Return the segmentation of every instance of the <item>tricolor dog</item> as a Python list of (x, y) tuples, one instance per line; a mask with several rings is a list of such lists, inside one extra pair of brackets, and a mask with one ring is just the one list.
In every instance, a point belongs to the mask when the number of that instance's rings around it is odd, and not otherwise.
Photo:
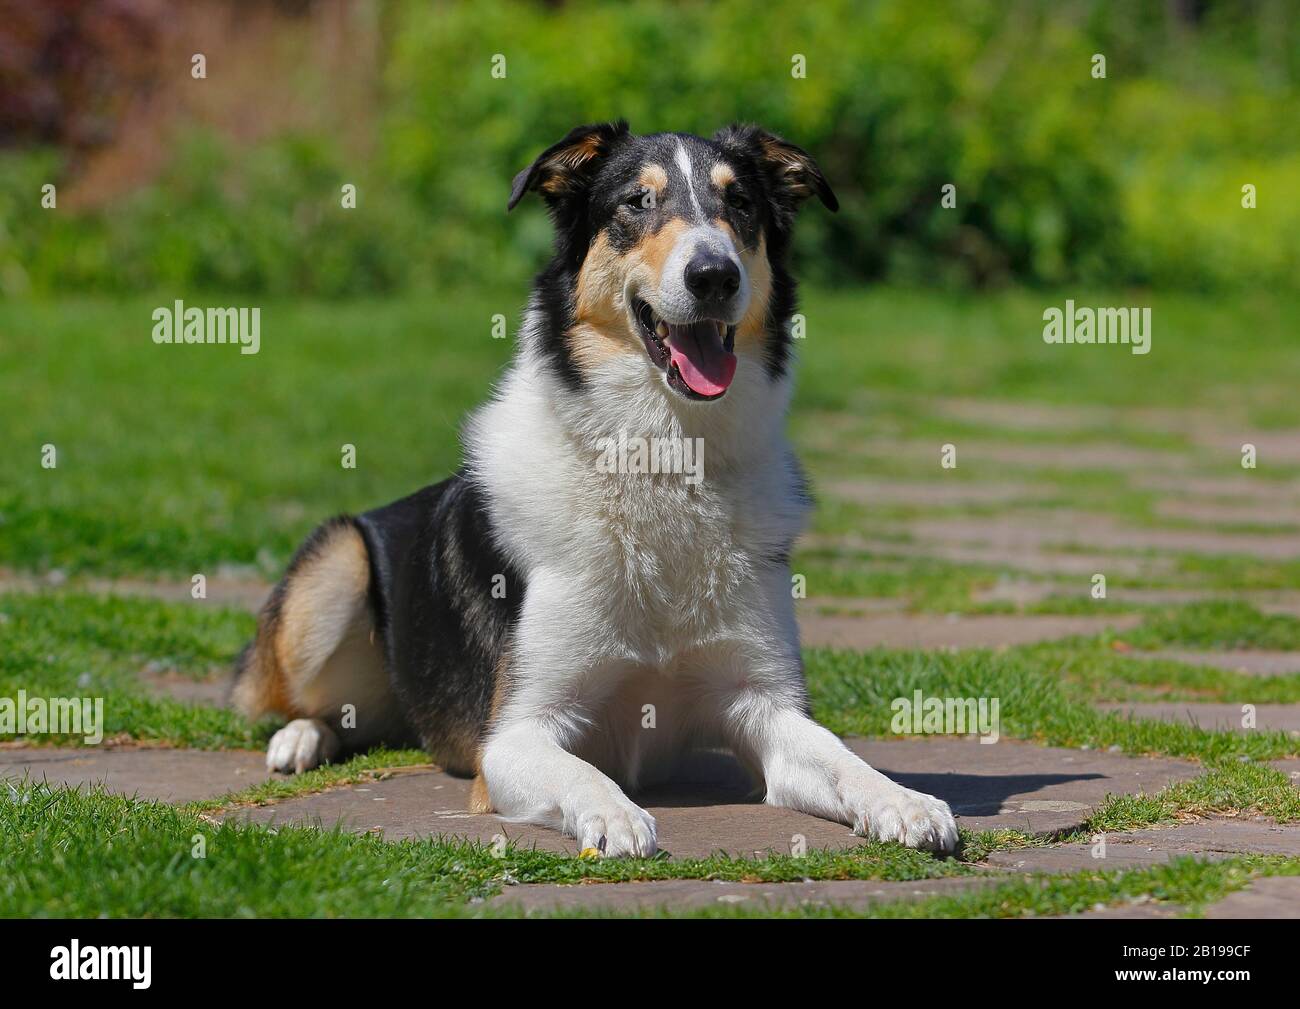
[[(517, 821), (551, 825), (607, 856), (652, 855), (657, 849), (655, 820), (629, 797), (706, 751), (730, 751), (773, 803), (846, 824), (861, 834), (943, 852), (957, 847), (955, 822), (945, 802), (902, 787), (870, 767), (810, 717), (792, 595), (789, 554), (812, 506), (802, 473), (782, 430), (792, 387), (789, 327), (796, 287), (785, 265), (796, 211), (812, 195), (833, 212), (838, 203), (815, 161), (801, 149), (755, 126), (731, 126), (708, 139), (682, 134), (633, 135), (621, 122), (577, 127), (515, 178), (508, 208), (535, 191), (547, 204), (556, 230), (555, 256), (534, 282), (513, 361), (492, 397), (466, 423), (464, 468), (448, 479), (380, 509), (324, 523), (300, 548), (268, 603), (237, 671), (233, 699), (249, 717), (273, 710), (291, 719), (270, 741), (269, 767), (294, 773), (375, 743), (420, 745), (452, 773), (475, 777), (473, 808)], [(620, 438), (698, 447), (698, 480), (666, 467), (608, 466), (601, 460)]]

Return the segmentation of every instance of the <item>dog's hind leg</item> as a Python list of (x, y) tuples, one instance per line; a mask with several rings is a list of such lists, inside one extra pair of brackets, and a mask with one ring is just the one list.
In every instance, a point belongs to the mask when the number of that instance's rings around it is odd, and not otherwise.
[(266, 761), (270, 770), (299, 773), (335, 758), (342, 752), (360, 750), (385, 738), (401, 721), (374, 632), (369, 602), (370, 567), (365, 542), (351, 519), (339, 518), (320, 526), (301, 547), (261, 613), (256, 636), (240, 658), (231, 697), (234, 706), (251, 719), (272, 711), (291, 720), (272, 737)]

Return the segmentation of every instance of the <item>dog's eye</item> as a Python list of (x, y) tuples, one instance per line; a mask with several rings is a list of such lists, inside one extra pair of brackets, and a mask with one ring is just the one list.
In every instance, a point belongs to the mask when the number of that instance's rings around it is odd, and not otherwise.
[(742, 212), (748, 210), (751, 204), (747, 196), (742, 190), (737, 187), (733, 186), (726, 191), (725, 197), (727, 205), (734, 210)]
[(622, 204), (636, 211), (653, 209), (656, 204), (657, 195), (655, 190), (648, 188), (644, 188), (627, 195)]

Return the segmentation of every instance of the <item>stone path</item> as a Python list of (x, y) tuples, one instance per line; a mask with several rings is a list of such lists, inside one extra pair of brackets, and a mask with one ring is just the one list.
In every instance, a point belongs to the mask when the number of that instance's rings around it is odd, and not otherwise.
[[(1243, 712), (1241, 704), (1178, 702), (1121, 702), (1117, 703), (1101, 703), (1095, 706), (1103, 710), (1126, 713), (1138, 718), (1193, 724), (1206, 729), (1223, 729), (1235, 731), (1253, 731), (1242, 727)], [(1280, 731), (1300, 734), (1300, 705), (1280, 704), (1255, 704), (1255, 729)]]
[[(1300, 877), (1277, 876), (1261, 878), (1204, 909), (1204, 918), (1220, 920), (1292, 919), (1300, 918)], [(1147, 900), (1137, 903), (1104, 908), (1085, 912), (1074, 917), (1090, 919), (1099, 918), (1175, 918), (1184, 910), (1177, 905), (1160, 904)]]
[[(1241, 442), (1253, 441), (1268, 462), (1300, 462), (1300, 432), (1250, 432), (1242, 418), (1209, 420), (1203, 411), (1122, 410), (950, 400), (934, 405), (934, 413), (958, 422), (1038, 432), (1037, 439), (957, 438), (960, 473), (939, 470), (937, 439), (865, 437), (841, 415), (808, 431), (851, 465), (853, 451), (889, 459), (898, 477), (880, 477), (868, 465), (835, 467), (836, 476), (816, 481), (819, 495), (881, 512), (859, 534), (806, 536), (802, 547), (874, 554), (873, 568), (908, 573), (922, 559), (977, 565), (1003, 574), (972, 601), (1028, 607), (1057, 595), (1086, 600), (1093, 573), (1111, 576), (1108, 600), (1075, 615), (909, 613), (909, 599), (807, 599), (798, 604), (804, 643), (849, 648), (994, 648), (1135, 627), (1140, 616), (1106, 610), (1107, 604), (1165, 605), (1237, 597), (1268, 612), (1300, 615), (1300, 591), (1221, 591), (1189, 570), (1180, 555), (1249, 557), (1264, 563), (1300, 558), (1300, 480), (1235, 468)], [(511, 886), (492, 903), (533, 912), (568, 908), (613, 911), (742, 905), (758, 908), (828, 905), (862, 909), (875, 903), (957, 893), (1023, 874), (1151, 866), (1185, 854), (1212, 859), (1242, 852), (1300, 855), (1300, 826), (1243, 818), (1213, 819), (1105, 837), (1104, 859), (1092, 843), (1047, 845), (994, 853), (974, 876), (906, 882), (844, 880), (771, 884), (677, 880), (651, 883)], [(905, 784), (948, 799), (963, 826), (974, 830), (1008, 828), (1045, 836), (1072, 830), (1110, 795), (1149, 793), (1202, 772), (1196, 763), (948, 737), (906, 741), (848, 741), (868, 761)], [(380, 778), (266, 806), (232, 808), (219, 815), (253, 824), (320, 824), (397, 839), (449, 835), (489, 841), (501, 835), (521, 845), (574, 854), (574, 844), (551, 830), (502, 823), (496, 816), (468, 814), (469, 782), (423, 767), (395, 769)], [(659, 821), (661, 847), (677, 859), (790, 852), (797, 841), (811, 848), (850, 848), (863, 842), (841, 825), (760, 804), (734, 773), (637, 796)], [(266, 779), (262, 753), (177, 751), (151, 748), (0, 749), (0, 778), (29, 775), (65, 785), (102, 781), (113, 791), (172, 802), (216, 797)], [(0, 569), (0, 592), (58, 588), (189, 601), (189, 581), (67, 579), (59, 571), (38, 577)], [(1262, 650), (1206, 651), (1126, 652), (1131, 659), (1173, 661), (1260, 676), (1300, 676), (1300, 653)], [(1058, 508), (1068, 487), (1058, 477), (1083, 471), (1140, 493), (1151, 511), (1142, 520), (1082, 505)], [(1262, 879), (1210, 909), (1210, 917), (1294, 916), (1300, 903), (1300, 880)], [(1240, 731), (1240, 705), (1149, 702), (1099, 705), (1104, 709)], [(208, 572), (206, 604), (256, 610), (270, 589), (250, 568)], [(225, 682), (195, 680), (149, 666), (141, 676), (150, 691), (189, 703), (222, 704)], [(1257, 727), (1300, 733), (1300, 704), (1256, 707)], [(1168, 917), (1181, 909), (1140, 900), (1083, 917)], [(1123, 432), (1138, 422), (1149, 432), (1167, 432), (1177, 451), (1124, 443)], [(1300, 758), (1270, 762), (1300, 787)]]
[(1267, 762), (1269, 766), (1286, 774), (1297, 787), (1300, 788), (1300, 758), (1289, 758), (1276, 760)]
[(1214, 555), (1242, 555), (1265, 559), (1293, 559), (1300, 556), (1300, 534), (1226, 533), (1202, 530), (1143, 526), (1102, 515), (1058, 510), (1017, 513), (1002, 512), (990, 518), (917, 519), (906, 526), (914, 541), (931, 544), (984, 544), (1016, 553), (1027, 553), (1046, 547), (1085, 545), (1089, 551), (1148, 550)]
[[(819, 494), (864, 508), (870, 520), (860, 535), (811, 536), (807, 545), (869, 551), (880, 557), (925, 558), (1065, 581), (1066, 588), (1095, 572), (1197, 590), (1201, 578), (1176, 564), (1179, 555), (1252, 557), (1274, 562), (1300, 557), (1300, 481), (1275, 469), (1300, 462), (1300, 432), (1251, 430), (1245, 417), (1229, 418), (1218, 409), (1155, 410), (960, 399), (937, 401), (915, 399), (909, 404), (927, 415), (992, 429), (975, 434), (925, 438), (879, 434), (881, 425), (822, 422), (803, 431), (805, 444), (834, 455), (823, 463), (834, 473), (815, 480)], [(1072, 490), (1060, 477), (1096, 471), (1102, 480), (1129, 487), (1142, 501), (1143, 516), (1137, 519), (1105, 509), (1051, 508)], [(1122, 434), (1136, 426), (1149, 434), (1168, 435), (1169, 448), (1129, 442)], [(1241, 444), (1249, 441), (1260, 450), (1258, 471), (1239, 469)], [(1026, 597), (1005, 594), (991, 598), (1026, 606), (1063, 590), (1059, 585)], [(957, 469), (941, 470), (938, 447), (948, 441), (957, 447)], [(914, 518), (898, 519), (899, 509), (916, 511)], [(1300, 613), (1294, 601), (1276, 612)], [(888, 460), (890, 476), (881, 475), (880, 459)], [(905, 420), (893, 427), (906, 433)]]
[(198, 679), (178, 673), (173, 670), (147, 668), (141, 672), (141, 681), (151, 693), (186, 703), (214, 707), (224, 707), (227, 702), (230, 684), (230, 678), (227, 670), (219, 670), (216, 676), (206, 679)]
[[(1008, 742), (990, 745), (971, 740), (946, 738), (899, 742), (852, 739), (848, 743), (873, 766), (906, 785), (948, 800), (962, 825), (974, 830), (1008, 828), (1034, 832), (1053, 832), (1074, 828), (1111, 792), (1157, 791), (1171, 782), (1197, 776), (1201, 768), (1189, 762), (1132, 758), (1117, 754), (1053, 749)], [(506, 824), (494, 816), (467, 814), (470, 783), (432, 769), (399, 774), (390, 779), (234, 812), (238, 818), (258, 823), (339, 823), (356, 831), (381, 831), (390, 839), (448, 834), (490, 841), (499, 834), (523, 845), (577, 854), (574, 841), (546, 828)], [(861, 842), (845, 827), (796, 812), (765, 806), (735, 784), (649, 791), (637, 799), (657, 819), (661, 847), (677, 858), (703, 858), (718, 852), (747, 856), (772, 851), (788, 853), (795, 837), (802, 835), (808, 848), (849, 847)]]
[[(991, 745), (972, 739), (945, 737), (914, 741), (847, 740), (853, 749), (876, 767), (904, 784), (949, 800), (962, 825), (974, 830), (1004, 828), (1042, 833), (1073, 829), (1110, 793), (1150, 792), (1201, 773), (1198, 765), (1185, 761), (1133, 758), (1108, 752), (1067, 750), (1006, 741)], [(335, 789), (266, 806), (235, 809), (229, 815), (251, 822), (341, 824), (356, 831), (382, 830), (389, 839), (444, 835), (466, 836), (489, 841), (499, 834), (523, 844), (575, 854), (573, 842), (548, 829), (502, 823), (496, 816), (467, 813), (470, 783), (434, 769), (395, 769), (389, 778)], [(768, 851), (788, 852), (797, 834), (812, 848), (852, 846), (861, 842), (845, 827), (795, 812), (762, 805), (748, 790), (734, 764), (719, 762), (720, 773), (711, 781), (689, 786), (651, 791), (638, 798), (658, 818), (662, 847), (678, 858), (705, 857), (719, 851), (745, 856)], [(267, 778), (261, 754), (235, 751), (211, 752), (140, 748), (0, 749), (0, 776), (21, 777), (24, 772), (68, 785), (102, 781), (113, 791), (172, 801), (216, 797)]]
[(1300, 652), (1259, 650), (1196, 651), (1171, 649), (1154, 651), (1136, 651), (1125, 653), (1131, 658), (1174, 661), (1191, 665), (1216, 668), (1254, 676), (1275, 676), (1300, 673)]
[[(69, 578), (61, 571), (51, 571), (41, 577), (0, 567), (0, 592), (34, 592), (65, 588), (95, 594), (137, 596), (174, 601), (192, 601), (190, 580), (111, 579), (88, 577)], [(258, 610), (269, 594), (271, 586), (262, 579), (215, 574), (206, 579), (206, 596), (202, 602), (254, 611)]]
[(185, 802), (217, 797), (267, 779), (263, 754), (246, 751), (205, 751), (158, 748), (87, 747), (67, 749), (45, 748), (20, 748), (0, 749), (0, 777), (15, 779), (28, 775), (34, 780), (48, 780), (51, 784), (74, 786), (102, 782), (109, 791), (158, 801)]
[(874, 904), (958, 894), (1001, 882), (995, 877), (942, 878), (904, 882), (839, 880), (765, 884), (694, 880), (670, 880), (607, 884), (600, 883), (568, 885), (544, 884), (510, 886), (490, 901), (494, 906), (534, 913), (570, 910), (621, 912), (647, 911), (665, 907), (682, 910), (741, 905), (754, 910), (772, 910), (797, 906), (864, 908)]
[(878, 614), (855, 616), (831, 615), (805, 610), (800, 611), (800, 627), (803, 643), (808, 646), (826, 646), (864, 650), (880, 647), (924, 649), (945, 649), (1002, 647), (1080, 635), (1094, 635), (1108, 628), (1122, 630), (1138, 626), (1141, 616), (1126, 614), (1093, 617), (1040, 615)]
[[(753, 909), (837, 905), (860, 909), (874, 904), (961, 893), (1002, 881), (1004, 877), (987, 875), (904, 882), (858, 881), (823, 881), (786, 884), (748, 884), (685, 880), (625, 884), (527, 885), (512, 886), (493, 899), (495, 904), (532, 912), (579, 909), (631, 912), (663, 907), (696, 908), (740, 903)], [(986, 866), (1015, 873), (1051, 873), (1142, 868), (1187, 855), (1216, 860), (1235, 853), (1300, 854), (1300, 824), (1280, 826), (1269, 821), (1215, 819), (1172, 827), (1106, 836), (1104, 850), (1091, 843), (994, 852)], [(1295, 917), (1300, 914), (1300, 892), (1294, 879), (1261, 880), (1215, 907), (1213, 917)], [(1086, 912), (1085, 917), (1175, 917), (1181, 908), (1147, 903)]]
[[(1300, 855), (1300, 826), (1242, 819), (1205, 821), (1106, 837), (1106, 858), (1097, 860), (1089, 843), (993, 853), (980, 876), (906, 882), (854, 881), (754, 884), (682, 880), (651, 883), (511, 886), (493, 902), (533, 912), (569, 908), (634, 912), (667, 904), (678, 909), (742, 903), (759, 909), (807, 904), (862, 908), (876, 902), (914, 899), (989, 885), (1007, 874), (1141, 867), (1186, 853), (1215, 858), (1234, 851)], [(878, 768), (907, 786), (931, 792), (949, 801), (962, 826), (975, 830), (1006, 828), (1047, 835), (1076, 828), (1110, 794), (1152, 793), (1172, 782), (1194, 778), (1202, 769), (1192, 762), (1128, 757), (1108, 752), (1067, 750), (1006, 741), (986, 745), (974, 739), (936, 737), (912, 741), (847, 740), (853, 749)], [(490, 842), (500, 835), (520, 845), (575, 854), (573, 842), (548, 829), (502, 823), (494, 816), (467, 813), (470, 783), (432, 768), (398, 768), (379, 779), (264, 806), (229, 808), (222, 817), (262, 825), (299, 824), (381, 833), (388, 839), (460, 835)], [(765, 806), (748, 794), (736, 765), (721, 760), (711, 781), (648, 792), (637, 798), (658, 820), (662, 847), (675, 858), (702, 858), (721, 851), (736, 855), (789, 854), (798, 840), (809, 849), (850, 848), (863, 842), (842, 826), (794, 812)], [(0, 749), (0, 777), (31, 776), (73, 786), (101, 780), (114, 792), (174, 802), (216, 797), (268, 778), (260, 753), (121, 748)], [(1240, 907), (1273, 906), (1280, 899), (1267, 887), (1239, 900)]]
[(1157, 864), (1180, 856), (1220, 857), (1235, 853), (1300, 855), (1300, 824), (1277, 824), (1269, 820), (1219, 818), (1160, 828), (1104, 835), (1104, 848), (1093, 842), (995, 852), (988, 859), (989, 865), (1028, 872), (1060, 872), (1091, 869), (1108, 869)]
[(1255, 919), (1264, 918), (1293, 919), (1300, 918), (1300, 877), (1270, 877), (1254, 881), (1242, 890), (1229, 895), (1223, 900), (1207, 908), (1204, 915), (1209, 919)]

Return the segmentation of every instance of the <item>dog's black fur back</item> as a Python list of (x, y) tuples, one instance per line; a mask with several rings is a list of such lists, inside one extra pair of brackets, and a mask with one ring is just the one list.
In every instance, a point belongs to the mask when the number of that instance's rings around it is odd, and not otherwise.
[(470, 727), (483, 727), (488, 722), (500, 664), (524, 595), (523, 577), (495, 544), (481, 490), (462, 472), (389, 505), (362, 514), (354, 520), (366, 543), (371, 565), (371, 604), (390, 679), (406, 717), (424, 748), (435, 754), (466, 755), (469, 760), (454, 769), (469, 773), (480, 740), (465, 738)]

